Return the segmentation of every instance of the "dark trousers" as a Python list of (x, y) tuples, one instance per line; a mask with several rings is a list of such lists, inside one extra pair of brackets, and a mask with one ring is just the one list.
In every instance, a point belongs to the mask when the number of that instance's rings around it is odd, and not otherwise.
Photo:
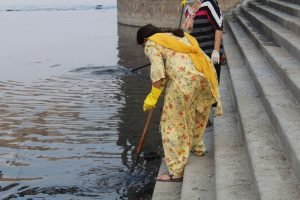
[[(220, 83), (220, 76), (221, 68), (221, 64), (220, 63), (218, 64), (214, 64), (215, 69), (217, 74), (218, 83)], [(217, 103), (215, 103), (211, 106), (214, 107), (218, 106), (217, 105)], [(211, 54), (208, 55), (210, 59), (211, 55)], [(220, 55), (220, 59), (221, 57), (223, 55)]]
[(221, 64), (214, 64), (215, 69), (217, 74), (218, 82), (219, 84), (220, 82), (220, 76), (221, 68)]

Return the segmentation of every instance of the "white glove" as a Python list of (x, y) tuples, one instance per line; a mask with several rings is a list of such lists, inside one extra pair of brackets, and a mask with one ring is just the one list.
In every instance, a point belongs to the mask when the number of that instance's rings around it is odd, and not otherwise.
[(213, 64), (219, 64), (220, 62), (220, 54), (218, 50), (213, 50), (213, 51), (211, 55), (211, 60)]

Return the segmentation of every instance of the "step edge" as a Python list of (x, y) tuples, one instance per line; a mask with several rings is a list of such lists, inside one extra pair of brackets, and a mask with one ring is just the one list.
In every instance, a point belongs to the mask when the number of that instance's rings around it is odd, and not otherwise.
[[(254, 159), (252, 154), (251, 156), (251, 152), (248, 145), (247, 141), (245, 141), (245, 143), (247, 147), (247, 154), (248, 154), (251, 167), (253, 174), (253, 178), (255, 181), (255, 190), (257, 195), (258, 193), (258, 199), (260, 198), (262, 191), (260, 191), (259, 184), (262, 182), (259, 180), (257, 180), (256, 171), (254, 168), (254, 163), (252, 162), (255, 162), (255, 157)], [(239, 104), (240, 104), (239, 98), (237, 94), (236, 95), (236, 90), (234, 90), (235, 92), (234, 94), (237, 102), (238, 104), (238, 113), (240, 120), (240, 125), (243, 132), (245, 138), (246, 138), (245, 133), (246, 131), (243, 126), (243, 121), (245, 120), (243, 116), (243, 112), (242, 112)], [(235, 85), (234, 80), (232, 77), (230, 78), (233, 83), (231, 84)], [(268, 117), (265, 111), (264, 114), (268, 119)], [(271, 123), (269, 124), (269, 128), (272, 128)], [(262, 102), (260, 102), (260, 103), (262, 107)], [(225, 53), (226, 51), (226, 46), (225, 48)], [(230, 58), (228, 61), (229, 62)], [(231, 74), (230, 76), (232, 76)], [(279, 144), (279, 141), (278, 142)]]

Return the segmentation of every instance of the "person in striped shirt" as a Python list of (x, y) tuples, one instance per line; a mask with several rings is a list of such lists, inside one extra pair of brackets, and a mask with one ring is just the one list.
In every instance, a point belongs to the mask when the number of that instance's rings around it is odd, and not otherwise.
[(215, 0), (188, 0), (188, 5), (187, 5), (185, 14), (186, 18), (183, 27), (186, 31), (190, 32), (192, 36), (194, 36), (197, 40), (201, 49), (210, 57), (213, 63), (217, 73), (218, 81), (220, 81), (221, 61), (221, 55), (223, 51), (222, 41), (223, 23), (223, 18), (218, 2)]

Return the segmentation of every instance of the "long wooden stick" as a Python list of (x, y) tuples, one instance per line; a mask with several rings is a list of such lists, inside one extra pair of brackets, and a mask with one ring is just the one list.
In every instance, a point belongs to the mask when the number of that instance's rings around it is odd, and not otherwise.
[(151, 121), (154, 109), (150, 110), (146, 121), (145, 126), (142, 133), (139, 143), (136, 149), (136, 155), (137, 157), (136, 156), (137, 160), (138, 160), (140, 156), (140, 154), (144, 145), (145, 140), (148, 130), (150, 122)]

